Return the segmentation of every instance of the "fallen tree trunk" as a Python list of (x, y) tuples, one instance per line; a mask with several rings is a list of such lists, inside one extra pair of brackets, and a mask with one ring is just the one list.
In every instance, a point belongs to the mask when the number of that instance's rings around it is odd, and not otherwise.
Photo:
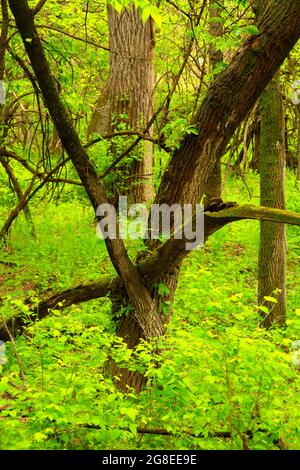
[[(17, 314), (4, 320), (0, 321), (0, 340), (5, 341), (9, 341), (10, 339), (7, 329), (15, 336), (22, 334), (23, 331), (31, 322), (40, 321), (48, 315), (54, 310), (63, 310), (72, 305), (107, 296), (120, 286), (119, 278), (114, 278), (104, 277), (99, 280), (85, 285), (81, 284), (73, 288), (68, 289), (64, 291), (53, 294), (50, 297), (39, 302), (37, 306), (32, 306), (32, 312), (28, 315)], [(31, 302), (29, 298), (26, 302), (29, 306)]]

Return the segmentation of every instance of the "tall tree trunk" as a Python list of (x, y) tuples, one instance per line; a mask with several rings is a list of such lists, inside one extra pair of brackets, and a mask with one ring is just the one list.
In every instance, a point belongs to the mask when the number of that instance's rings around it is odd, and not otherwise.
[[(144, 23), (141, 18), (139, 11), (133, 6), (123, 10), (119, 15), (112, 5), (108, 5), (109, 42), (110, 52), (110, 68), (108, 81), (99, 99), (88, 132), (98, 132), (102, 134), (110, 134), (117, 130), (121, 123), (129, 130), (143, 131), (152, 117), (153, 111), (154, 77), (154, 24), (151, 18)], [(128, 181), (126, 186), (130, 186), (130, 199), (134, 202), (141, 202), (148, 201), (153, 198), (152, 181), (153, 145), (150, 141), (140, 142), (134, 153), (135, 159), (130, 166), (128, 174)], [(152, 135), (152, 128), (148, 133)]]
[[(296, 155), (296, 166), (297, 164), (296, 175), (297, 181), (300, 182), (300, 104), (295, 104), (294, 106), (296, 125), (297, 134)], [(288, 62), (289, 66), (289, 70), (292, 76), (294, 82), (298, 81), (297, 80), (297, 76), (296, 61), (291, 58), (291, 56), (289, 56)], [(292, 165), (292, 168), (294, 168), (294, 165)]]
[[(278, 72), (262, 93), (260, 100), (261, 116), (260, 149), (260, 179), (261, 205), (285, 210), (285, 163), (286, 159), (285, 138), (285, 124), (279, 77)], [(270, 222), (260, 222), (260, 244), (258, 266), (258, 303), (265, 306), (269, 309), (269, 313), (260, 313), (265, 317), (261, 323), (264, 327), (270, 327), (274, 324), (284, 325), (286, 318), (286, 228), (284, 224), (278, 224)], [(258, 21), (262, 17), (269, 4), (269, 0), (255, 0), (254, 8)], [(265, 299), (265, 297), (272, 297), (275, 290), (278, 290), (276, 304)]]
[[(260, 100), (261, 112), (261, 139), (260, 172), (261, 204), (267, 207), (285, 209), (285, 187), (284, 183), (285, 173), (285, 145), (284, 124), (283, 105), (280, 92), (279, 75), (276, 76), (266, 88)], [(268, 328), (275, 323), (284, 325), (286, 317), (286, 232), (285, 225), (268, 222), (261, 222), (260, 231), (260, 241), (258, 279), (258, 302), (268, 307), (269, 312), (261, 323)], [(265, 300), (265, 296), (272, 296), (276, 289), (280, 290), (277, 299), (277, 304)]]
[[(206, 202), (216, 199), (221, 197), (221, 185), (222, 181), (221, 170), (221, 159), (216, 161), (216, 162), (213, 170), (209, 176), (206, 184), (204, 190), (206, 197)], [(217, 0), (210, 0), (209, 18), (210, 18), (209, 28), (209, 32), (212, 38), (217, 38), (223, 36), (224, 32), (223, 28), (222, 23), (212, 20), (215, 18), (219, 17), (225, 0), (215, 1)], [(223, 61), (223, 55), (222, 51), (217, 49), (214, 43), (212, 43), (209, 48), (209, 66), (212, 73), (216, 67), (219, 63)]]

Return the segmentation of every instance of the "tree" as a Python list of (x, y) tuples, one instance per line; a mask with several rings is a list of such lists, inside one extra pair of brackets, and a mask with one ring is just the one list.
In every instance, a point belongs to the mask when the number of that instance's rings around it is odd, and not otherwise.
[[(255, 103), (266, 86), (297, 41), (300, 35), (300, 5), (292, 0), (279, 0), (271, 3), (258, 25), (260, 33), (248, 38), (227, 69), (220, 74), (209, 89), (194, 118), (193, 125), (197, 130), (197, 135), (186, 135), (181, 144), (172, 157), (163, 178), (155, 202), (172, 204), (197, 203), (203, 194), (206, 183), (217, 162), (222, 156), (235, 131)], [(113, 264), (119, 277), (114, 281), (104, 282), (77, 289), (76, 293), (83, 300), (87, 300), (87, 292), (91, 295), (101, 296), (107, 284), (112, 296), (117, 294), (123, 296), (126, 302), (133, 306), (133, 312), (121, 319), (119, 326), (119, 333), (130, 347), (134, 347), (141, 338), (158, 337), (164, 333), (168, 317), (160, 311), (161, 299), (154, 287), (159, 281), (169, 287), (169, 296), (171, 300), (175, 292), (181, 261), (188, 253), (185, 246), (186, 241), (173, 238), (158, 246), (151, 246), (152, 252), (135, 266), (130, 259), (123, 243), (117, 233), (116, 239), (106, 238), (106, 246)], [(74, 165), (94, 209), (108, 200), (98, 177), (62, 103), (34, 23), (34, 20), (26, 0), (9, 0), (10, 6), (48, 110), (57, 129), (62, 143)], [(221, 204), (206, 208), (205, 238), (230, 222), (247, 218), (270, 220), (281, 222), (300, 224), (300, 215), (278, 210)], [(120, 385), (125, 389), (127, 385), (139, 389), (144, 381), (137, 375), (125, 370)]]
[[(283, 108), (279, 84), (279, 75), (270, 82), (260, 99), (261, 112), (260, 174), (261, 182), (261, 204), (268, 207), (285, 208), (285, 192), (284, 185), (285, 163), (285, 145)], [(264, 314), (263, 325), (269, 327), (275, 323), (284, 325), (286, 317), (286, 242), (285, 225), (268, 222), (261, 222), (258, 282), (258, 304), (268, 308), (269, 312)], [(276, 290), (277, 303), (270, 302), (265, 298), (272, 297)]]
[(299, 81), (297, 80), (297, 76), (296, 65), (295, 60), (291, 57), (289, 57), (289, 70), (292, 76), (294, 84), (293, 83), (294, 93), (294, 97), (293, 101), (294, 109), (296, 124), (297, 137), (296, 150), (297, 174), (297, 180), (300, 181), (300, 108), (299, 95), (300, 97), (299, 88)]
[[(8, 36), (9, 20), (7, 0), (1, 0), (2, 26), (1, 34), (0, 39), (0, 83), (4, 83), (5, 73), (5, 58), (6, 48)], [(5, 155), (0, 155), (0, 162), (4, 169), (7, 175), (8, 180), (13, 190), (16, 194), (20, 204), (24, 197), (21, 187), (12, 167), (9, 162), (5, 157)], [(1, 140), (5, 141), (7, 134), (8, 126), (6, 125), (6, 121), (9, 117), (9, 111), (4, 105), (0, 104), (0, 124)], [(30, 211), (28, 207), (24, 205), (24, 214), (27, 220), (30, 224), (32, 223)], [(6, 235), (8, 228), (5, 227), (5, 230), (0, 230), (0, 239), (2, 238), (2, 234)]]
[[(90, 133), (98, 132), (103, 135), (112, 134), (120, 130), (143, 132), (151, 118), (153, 113), (154, 79), (154, 66), (153, 62), (154, 50), (154, 23), (151, 17), (144, 23), (138, 10), (134, 5), (124, 9), (119, 13), (110, 5), (108, 5), (108, 15), (110, 62), (109, 78), (99, 99), (89, 128)], [(133, 202), (142, 202), (152, 199), (153, 193), (151, 183), (153, 156), (153, 144), (149, 141), (142, 141), (133, 152), (135, 156), (127, 171), (129, 183), (125, 181), (125, 186), (130, 187), (130, 197)], [(152, 134), (152, 126), (146, 131), (150, 138)]]
[[(286, 157), (285, 152), (285, 126), (282, 100), (278, 72), (265, 89), (260, 99), (260, 114), (261, 118), (260, 137), (260, 172), (261, 204), (267, 207), (274, 207), (280, 209), (285, 209), (285, 191), (284, 182)], [(269, 327), (276, 323), (284, 325), (286, 317), (286, 236), (285, 225), (268, 222), (261, 222), (260, 229), (260, 244), (258, 268), (258, 304), (263, 309), (269, 309), (263, 315), (262, 325)], [(256, 18), (261, 18), (268, 4), (267, 0), (258, 0), (255, 5)], [(277, 304), (266, 299), (272, 297), (275, 291), (278, 291)]]
[[(205, 192), (207, 200), (208, 202), (212, 199), (221, 197), (221, 159), (218, 159), (215, 165), (214, 171), (212, 172), (207, 181)], [(222, 23), (221, 23), (215, 19), (219, 18), (221, 10), (222, 10), (223, 2), (218, 2), (211, 0), (210, 2), (209, 15), (210, 18), (209, 29), (210, 34), (213, 39), (223, 36), (223, 32), (224, 34)], [(209, 49), (209, 59), (211, 72), (213, 73), (218, 64), (223, 61), (223, 54), (221, 50), (217, 49), (214, 43), (211, 43)]]

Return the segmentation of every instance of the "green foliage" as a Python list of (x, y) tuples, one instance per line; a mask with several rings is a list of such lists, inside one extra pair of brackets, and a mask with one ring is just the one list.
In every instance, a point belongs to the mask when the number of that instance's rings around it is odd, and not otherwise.
[[(257, 306), (256, 289), (259, 228), (256, 222), (242, 222), (228, 226), (210, 238), (203, 249), (194, 252), (184, 261), (173, 305), (169, 299), (170, 289), (162, 282), (152, 286), (159, 298), (160, 313), (167, 316), (173, 311), (166, 336), (159, 341), (141, 342), (135, 351), (130, 350), (115, 333), (110, 299), (106, 298), (71, 307), (62, 312), (55, 308), (47, 318), (35, 324), (29, 318), (29, 303), (35, 306), (38, 298), (114, 271), (103, 242), (97, 238), (93, 211), (89, 207), (86, 194), (81, 187), (49, 184), (30, 205), (35, 236), (22, 214), (15, 223), (1, 251), (0, 296), (0, 319), (20, 314), (26, 322), (25, 335), (6, 345), (7, 363), (0, 366), (0, 449), (242, 449), (245, 438), (250, 449), (276, 449), (279, 441), (292, 449), (300, 449), (299, 373), (292, 363), (292, 343), (299, 339), (300, 323), (299, 263), (300, 257), (300, 236), (297, 227), (287, 227), (288, 251), (287, 285), (288, 299), (288, 319), (286, 329), (259, 330), (259, 312), (268, 313), (266, 305)], [(160, 10), (149, 0), (109, 0), (118, 13), (134, 2), (145, 22), (152, 17), (157, 27), (155, 62), (157, 79), (155, 100), (157, 108), (164, 103), (179, 74), (185, 54), (193, 40), (192, 52), (163, 118), (159, 114), (153, 130), (170, 151), (177, 150), (184, 136), (198, 134), (190, 118), (195, 115), (195, 102), (200, 103), (210, 82), (229, 65), (224, 60), (209, 72), (207, 52), (212, 45), (230, 57), (249, 35), (258, 35), (246, 0), (225, 2), (225, 7), (212, 21), (223, 24), (224, 37), (213, 38), (209, 33), (206, 13), (197, 24), (198, 3), (189, 18), (187, 2), (160, 2)], [(65, 1), (63, 6), (56, 0), (48, 0), (36, 19), (50, 65), (81, 139), (87, 141), (87, 127), (109, 70), (106, 2)], [(54, 130), (45, 108), (41, 108), (40, 122), (35, 121), (40, 110), (30, 82), (11, 55), (6, 55), (8, 103), (12, 110), (15, 100), (20, 101), (16, 120), (9, 126), (1, 144), (43, 171), (49, 171), (63, 154), (62, 150), (50, 151)], [(101, 140), (87, 150), (98, 173), (102, 174), (136, 139), (132, 136)], [(260, 194), (258, 176), (249, 171), (240, 179), (229, 174), (223, 196), (225, 200), (256, 203)], [(138, 396), (132, 391), (125, 395), (118, 391), (109, 373), (113, 361), (120, 367), (143, 373), (148, 379), (147, 388)], [(136, 148), (122, 163), (122, 172), (114, 171), (103, 180), (109, 197), (113, 190), (122, 191), (130, 163), (141, 158), (141, 147)], [(3, 222), (18, 201), (11, 189), (5, 171), (0, 167), (0, 217)], [(287, 105), (287, 132), (291, 157), (295, 163), (297, 154), (296, 124), (293, 107)], [(299, 191), (292, 172), (287, 172), (287, 203), (289, 209), (300, 212)], [(157, 147), (155, 151), (154, 186), (158, 186), (170, 155)], [(23, 192), (27, 186), (31, 173), (15, 162), (11, 162)], [(13, 29), (10, 46), (27, 62), (19, 37)], [(171, 436), (137, 434), (139, 429), (148, 427), (168, 430)], [(132, 260), (144, 248), (137, 240), (126, 243)], [(290, 75), (285, 65), (282, 83), (287, 98), (292, 94)], [(126, 113), (114, 117), (117, 131), (128, 130)], [(116, 319), (132, 314), (133, 307), (125, 303), (113, 314)], [(78, 178), (71, 165), (67, 164), (60, 177)], [(265, 302), (276, 302), (276, 293), (270, 293)], [(296, 48), (291, 56), (298, 62), (300, 51)], [(232, 438), (221, 436), (230, 432)], [(235, 153), (241, 152), (241, 143)]]
[(161, 16), (157, 7), (153, 3), (148, 0), (108, 0), (108, 3), (111, 4), (118, 13), (122, 13), (121, 12), (123, 8), (129, 8), (133, 5), (140, 10), (142, 19), (145, 22), (151, 17), (159, 28), (161, 27)]
[[(296, 281), (299, 276), (299, 255), (289, 253), (288, 302), (289, 321), (286, 329), (259, 330), (256, 303), (256, 263), (259, 229), (256, 223), (249, 221), (227, 227), (210, 239), (203, 249), (195, 251), (185, 260), (173, 307), (174, 312), (166, 337), (157, 342), (142, 342), (134, 352), (128, 349), (114, 333), (115, 326), (111, 318), (111, 305), (107, 298), (72, 307), (63, 312), (54, 309), (49, 317), (35, 324), (28, 322), (25, 335), (17, 339), (16, 348), (25, 376), (25, 383), (20, 374), (20, 366), (11, 343), (7, 343), (7, 363), (0, 366), (0, 449), (169, 449), (241, 449), (245, 435), (250, 449), (275, 449), (279, 439), (292, 449), (299, 449), (299, 374), (292, 366), (292, 342), (299, 338), (300, 322), (299, 309), (300, 299)], [(34, 221), (38, 238), (34, 249), (29, 237), (24, 237), (24, 227), (16, 225), (11, 238), (11, 252), (6, 254), (6, 261), (18, 261), (17, 275), (11, 279), (8, 272), (0, 294), (7, 299), (0, 309), (3, 316), (10, 316), (12, 312), (21, 312), (26, 317), (29, 308), (21, 301), (25, 283), (31, 281), (36, 273), (33, 295), (44, 289), (43, 280), (56, 273), (55, 287), (70, 285), (71, 278), (67, 276), (72, 262), (72, 277), (77, 280), (110, 269), (106, 258), (99, 259), (99, 241), (93, 241), (94, 229), (85, 230), (91, 218), (79, 201), (52, 207), (40, 206), (40, 214)], [(109, 357), (120, 366), (144, 373), (148, 378), (147, 388), (139, 396), (132, 392), (125, 396), (117, 390), (107, 371)], [(137, 430), (146, 427), (167, 429), (172, 436), (156, 436), (138, 435)], [(162, 301), (163, 313), (168, 314), (170, 305), (164, 303), (170, 291), (164, 283), (155, 286)], [(228, 199), (245, 199), (234, 179)], [(256, 175), (248, 176), (248, 183), (254, 192), (258, 182)], [(232, 439), (220, 438), (223, 432), (232, 432)], [(290, 197), (295, 190), (292, 184), (287, 186)], [(297, 231), (288, 234), (291, 242)], [(129, 314), (126, 309), (119, 314)], [(75, 250), (76, 262), (72, 261)]]

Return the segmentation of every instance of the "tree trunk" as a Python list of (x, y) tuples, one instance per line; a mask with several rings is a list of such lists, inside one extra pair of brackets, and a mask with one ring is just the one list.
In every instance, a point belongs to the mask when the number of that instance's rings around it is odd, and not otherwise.
[[(285, 210), (285, 163), (286, 159), (285, 138), (285, 124), (279, 77), (278, 72), (262, 93), (260, 100), (261, 118), (260, 147), (260, 179), (261, 205)], [(260, 222), (260, 244), (258, 266), (258, 304), (269, 308), (269, 313), (261, 312), (260, 316), (264, 317), (261, 324), (266, 327), (270, 327), (274, 324), (284, 325), (286, 318), (286, 229), (284, 224), (278, 224), (270, 222)], [(269, 3), (267, 0), (255, 0), (254, 8), (258, 21), (262, 16)], [(279, 292), (275, 296), (277, 300), (276, 304), (265, 299), (265, 297), (274, 297), (275, 291)]]
[[(283, 105), (280, 90), (278, 74), (265, 89), (260, 100), (261, 112), (261, 143), (260, 170), (261, 204), (267, 207), (285, 209), (285, 187), (284, 183), (285, 171), (285, 145), (284, 124)], [(269, 313), (265, 317), (262, 323), (265, 327), (270, 327), (275, 323), (284, 325), (286, 316), (286, 244), (285, 225), (268, 222), (261, 222), (260, 233), (259, 267), (258, 274), (258, 304), (269, 307)], [(277, 304), (265, 300), (264, 296), (272, 296), (276, 289), (280, 289), (277, 299)]]
[[(159, 314), (161, 325), (162, 323), (164, 330), (169, 320), (172, 312), (171, 307), (167, 307), (173, 302), (178, 280), (179, 268), (175, 268), (167, 274), (161, 277), (155, 285), (163, 284), (168, 292), (167, 294), (161, 295), (157, 292), (157, 288), (154, 287), (151, 292), (155, 305), (155, 311)], [(109, 374), (114, 377), (118, 377), (116, 381), (118, 388), (124, 392), (128, 392), (132, 389), (140, 393), (146, 382), (146, 378), (142, 374), (137, 371), (132, 371), (125, 368), (121, 368), (111, 361), (110, 360), (108, 367)], [(117, 328), (117, 335), (121, 337), (128, 348), (134, 350), (139, 344), (141, 340), (147, 340), (144, 333), (139, 324), (134, 316), (129, 314), (130, 315), (125, 315), (119, 320)], [(117, 295), (117, 301), (114, 308), (119, 308), (119, 300)], [(122, 301), (124, 304), (124, 298), (122, 295)], [(114, 298), (111, 299), (114, 303)], [(157, 335), (158, 340), (160, 335)]]
[(180, 147), (174, 154), (163, 176), (156, 200), (160, 202), (166, 202), (170, 205), (174, 203), (198, 203), (203, 194), (203, 190), (216, 163), (223, 155), (235, 131), (253, 107), (264, 89), (297, 41), (300, 33), (300, 3), (289, 0), (277, 0), (270, 3), (258, 26), (260, 33), (256, 36), (251, 36), (239, 50), (229, 66), (224, 71), (220, 73), (210, 87), (192, 123), (198, 131), (198, 135), (189, 135), (184, 138)]
[[(99, 99), (88, 132), (98, 132), (103, 135), (112, 133), (117, 130), (120, 124), (130, 130), (143, 131), (152, 117), (153, 111), (154, 76), (154, 24), (151, 18), (144, 23), (137, 9), (133, 6), (127, 9), (124, 8), (119, 15), (111, 5), (108, 5), (109, 42), (110, 52), (110, 68), (108, 81)], [(147, 141), (140, 143), (131, 156), (136, 156), (127, 170), (127, 182), (125, 179), (125, 186), (130, 188), (129, 195), (132, 202), (143, 202), (151, 200), (153, 196), (152, 183), (153, 143)], [(152, 135), (151, 128), (148, 134)]]
[[(221, 159), (218, 159), (215, 164), (214, 168), (208, 178), (204, 188), (204, 192), (206, 196), (205, 201), (207, 203), (214, 199), (221, 198), (221, 187), (222, 183), (221, 168)], [(217, 1), (215, 0), (210, 0), (209, 19), (210, 17), (209, 30), (210, 35), (214, 39), (223, 36), (224, 32), (223, 28), (222, 23), (212, 21), (213, 18), (219, 17), (223, 4), (224, 0)], [(223, 55), (222, 51), (218, 50), (214, 44), (211, 44), (209, 48), (209, 62), (210, 70), (212, 74), (218, 64), (223, 61)]]

